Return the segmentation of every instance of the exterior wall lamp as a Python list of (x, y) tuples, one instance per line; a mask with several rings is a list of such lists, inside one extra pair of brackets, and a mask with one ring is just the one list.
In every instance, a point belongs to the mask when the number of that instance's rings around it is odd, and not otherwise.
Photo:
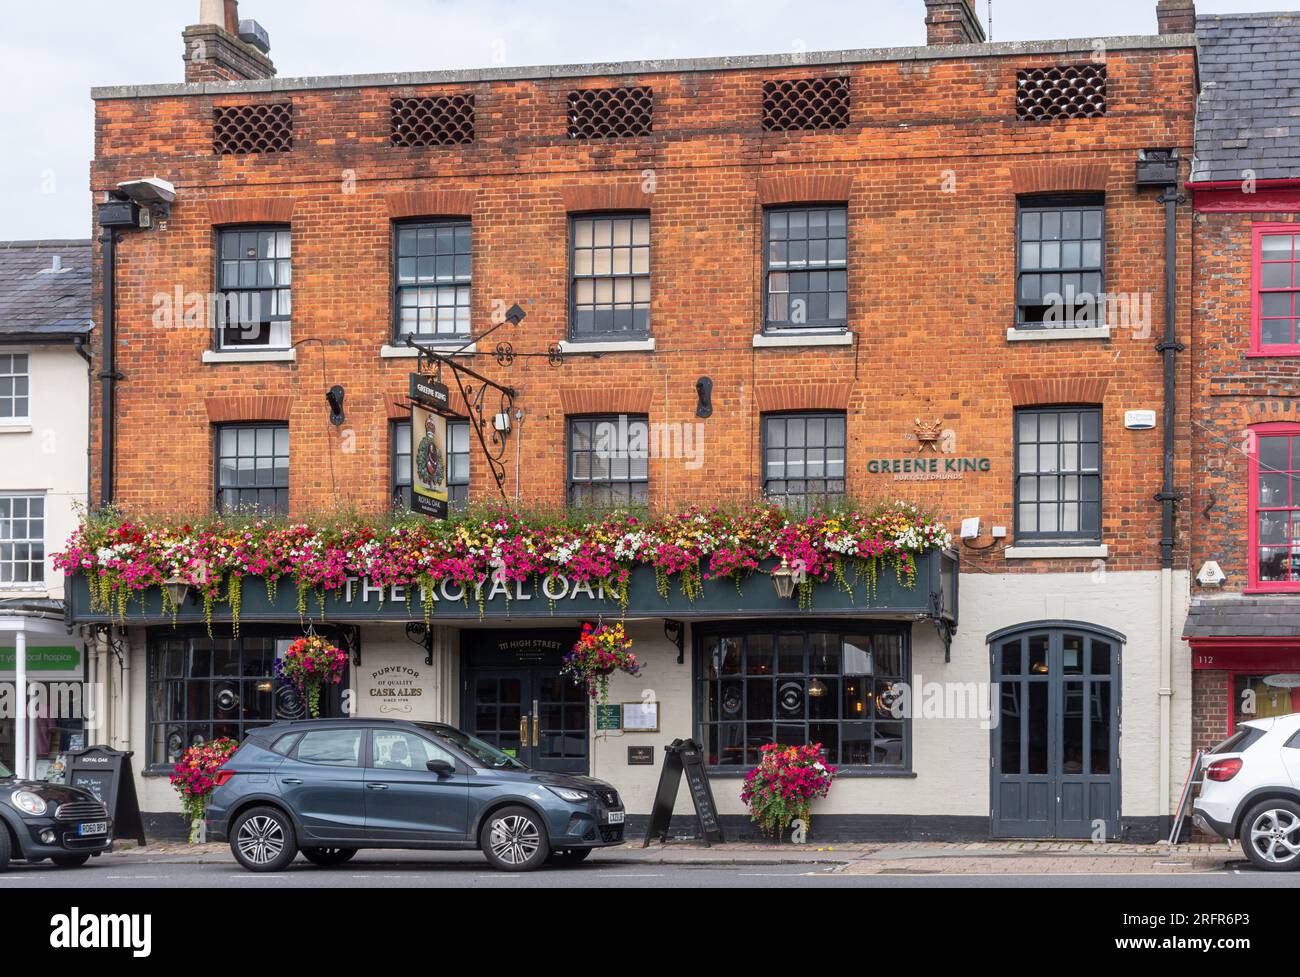
[(778, 597), (782, 599), (788, 599), (793, 595), (795, 587), (795, 571), (790, 565), (787, 558), (783, 556), (780, 566), (771, 571), (772, 580)]
[[(180, 607), (189, 595), (193, 603), (198, 603), (198, 594), (190, 594), (191, 585), (188, 579), (179, 575), (175, 575), (164, 581), (162, 585), (174, 607)], [(200, 560), (196, 567), (194, 575), (195, 582), (201, 585), (206, 584), (208, 579), (206, 564)]]

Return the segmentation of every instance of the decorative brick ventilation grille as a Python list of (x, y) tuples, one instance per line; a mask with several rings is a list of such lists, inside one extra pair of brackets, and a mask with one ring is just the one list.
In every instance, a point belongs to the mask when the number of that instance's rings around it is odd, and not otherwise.
[(571, 91), (568, 96), (568, 137), (572, 139), (600, 139), (643, 136), (653, 131), (653, 91), (649, 86), (632, 87)]
[(841, 77), (831, 77), (767, 82), (763, 86), (762, 128), (771, 131), (823, 130), (843, 129), (850, 124), (850, 79)]
[(473, 143), (475, 136), (475, 95), (461, 95), (400, 98), (391, 99), (390, 138), (392, 146), (409, 147), (442, 146)]
[(213, 137), (213, 151), (219, 155), (242, 155), (291, 151), (293, 147), (293, 115), (292, 102), (218, 107), (214, 108)]
[(1033, 121), (1101, 117), (1106, 111), (1107, 68), (1103, 64), (1080, 64), (1018, 70), (1017, 75), (1017, 115), (1019, 119)]

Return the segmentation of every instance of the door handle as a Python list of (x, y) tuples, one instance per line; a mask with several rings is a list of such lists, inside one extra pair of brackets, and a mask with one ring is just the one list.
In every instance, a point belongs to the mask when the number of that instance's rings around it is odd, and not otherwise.
[(367, 783), (367, 789), (376, 790), (384, 790), (388, 789), (388, 785), (381, 783)]
[(284, 784), (295, 785), (300, 785), (304, 782), (300, 779), (296, 778), (283, 778), (281, 782)]
[(528, 715), (522, 715), (520, 721), (519, 734), (521, 747), (528, 745)]
[(539, 744), (539, 722), (538, 717), (534, 714), (533, 721), (532, 746), (537, 747)]

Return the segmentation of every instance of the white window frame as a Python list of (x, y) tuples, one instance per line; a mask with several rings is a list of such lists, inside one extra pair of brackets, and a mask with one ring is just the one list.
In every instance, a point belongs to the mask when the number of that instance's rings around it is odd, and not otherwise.
[[(48, 558), (47, 525), (49, 517), (48, 506), (48, 493), (42, 490), (0, 491), (0, 501), (8, 501), (9, 516), (0, 515), (0, 527), (4, 527), (13, 520), (12, 500), (23, 500), (28, 503), (27, 514), (23, 518), (28, 524), (28, 535), (22, 538), (4, 538), (0, 529), (0, 591), (25, 590), (43, 590), (49, 585), (46, 576), (46, 562)], [(8, 561), (2, 558), (3, 546), (34, 546), (41, 546), (41, 557), (39, 563), (41, 578), (37, 580), (18, 581), (13, 579), (15, 567), (21, 562), (27, 564), (29, 571), (38, 563), (29, 554), (28, 560), (20, 561), (12, 557)], [(30, 536), (30, 502), (40, 500), (42, 508), (41, 520), (42, 530), (39, 539)]]
[[(25, 349), (0, 349), (0, 356), (8, 356), (12, 357), (21, 356), (26, 358), (26, 370), (22, 373), (13, 372), (9, 373), (0, 372), (0, 378), (25, 378), (27, 382), (27, 392), (24, 399), (28, 402), (26, 412), (22, 414), (15, 413), (8, 417), (0, 417), (0, 427), (6, 427), (29, 424), (31, 420), (32, 376), (32, 357), (30, 351)], [(7, 399), (16, 400), (16, 395), (12, 395)], [(1, 395), (0, 399), (6, 399)]]

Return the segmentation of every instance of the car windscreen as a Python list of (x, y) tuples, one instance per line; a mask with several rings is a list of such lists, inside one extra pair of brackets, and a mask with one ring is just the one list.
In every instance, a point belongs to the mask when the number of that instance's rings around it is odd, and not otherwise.
[(488, 767), (494, 769), (529, 769), (507, 753), (477, 738), (450, 727), (419, 724), (436, 736), (446, 741), (454, 747)]
[(1263, 737), (1266, 731), (1251, 726), (1239, 726), (1236, 732), (1227, 739), (1217, 745), (1209, 751), (1209, 755), (1243, 752), (1259, 739)]
[(13, 772), (2, 763), (0, 763), (0, 779), (12, 778), (14, 776)]

